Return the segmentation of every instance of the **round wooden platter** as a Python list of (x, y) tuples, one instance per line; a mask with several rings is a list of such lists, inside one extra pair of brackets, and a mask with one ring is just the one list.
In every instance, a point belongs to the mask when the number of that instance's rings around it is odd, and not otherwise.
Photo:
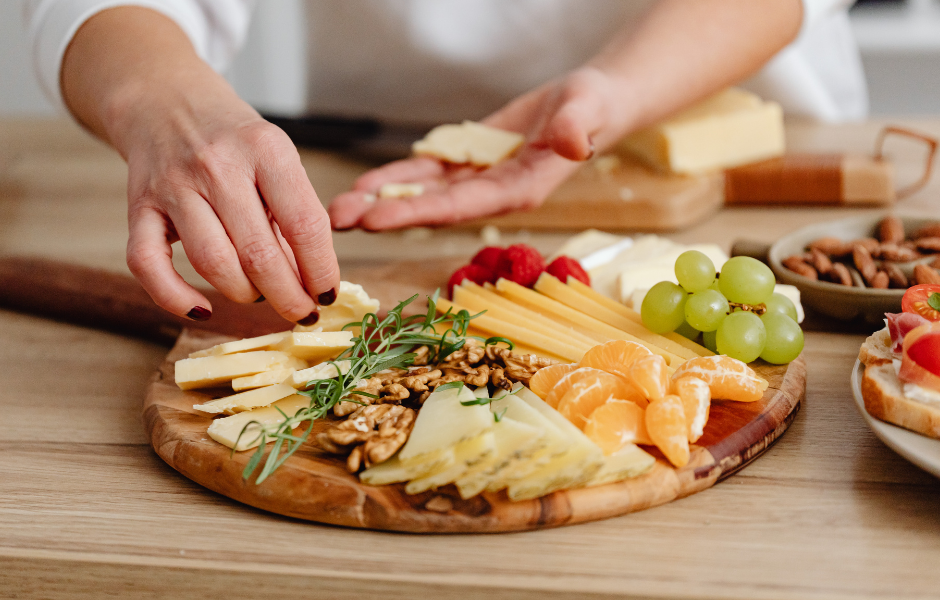
[[(368, 487), (344, 469), (345, 461), (321, 451), (310, 441), (260, 485), (241, 476), (251, 452), (236, 453), (210, 439), (206, 431), (212, 419), (191, 407), (210, 398), (207, 394), (180, 391), (174, 382), (174, 363), (190, 353), (233, 338), (198, 331), (184, 331), (151, 381), (142, 413), (154, 449), (170, 466), (197, 483), (240, 502), (287, 516), (341, 526), (407, 532), (440, 533), (518, 531), (560, 526), (616, 516), (656, 506), (707, 489), (759, 456), (785, 431), (799, 409), (805, 393), (805, 364), (802, 357), (786, 366), (759, 364), (754, 369), (771, 383), (761, 402), (749, 403), (714, 401), (704, 435), (693, 448), (689, 465), (677, 470), (652, 449), (658, 460), (651, 471), (639, 477), (603, 486), (559, 491), (535, 500), (510, 501), (505, 493), (485, 493), (465, 501), (453, 485), (417, 495), (406, 495), (403, 484)], [(314, 423), (314, 434), (328, 422)], [(219, 390), (218, 396), (232, 393)]]

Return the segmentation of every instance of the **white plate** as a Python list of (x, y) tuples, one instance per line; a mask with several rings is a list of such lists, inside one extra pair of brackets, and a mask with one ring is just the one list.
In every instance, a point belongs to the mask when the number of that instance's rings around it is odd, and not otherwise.
[(890, 448), (914, 464), (935, 476), (940, 477), (940, 441), (893, 425), (876, 419), (867, 413), (861, 393), (861, 385), (864, 367), (857, 359), (852, 374), (852, 389), (857, 409), (875, 434), (880, 439)]

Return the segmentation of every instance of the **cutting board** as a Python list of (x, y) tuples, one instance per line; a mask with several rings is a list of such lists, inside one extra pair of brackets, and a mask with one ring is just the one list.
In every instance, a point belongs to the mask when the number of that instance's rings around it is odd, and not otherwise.
[[(771, 383), (762, 400), (754, 403), (714, 402), (705, 433), (693, 450), (689, 465), (676, 470), (658, 454), (653, 470), (637, 478), (597, 487), (560, 491), (539, 499), (513, 502), (504, 493), (487, 493), (463, 501), (453, 486), (415, 495), (405, 494), (403, 484), (373, 487), (365, 485), (345, 470), (344, 460), (328, 454), (309, 441), (275, 473), (259, 485), (241, 476), (251, 452), (232, 454), (229, 449), (211, 440), (205, 432), (212, 420), (191, 407), (208, 399), (203, 393), (180, 391), (174, 382), (174, 362), (195, 351), (233, 338), (201, 331), (184, 331), (152, 379), (144, 404), (143, 420), (154, 449), (170, 466), (197, 483), (240, 502), (286, 516), (347, 527), (423, 533), (500, 532), (546, 528), (606, 518), (656, 506), (706, 489), (758, 457), (786, 430), (801, 405), (805, 392), (805, 366), (802, 357), (784, 367), (758, 363), (755, 370)], [(451, 264), (424, 262), (417, 272), (413, 263), (370, 269), (344, 271), (344, 277), (361, 284), (387, 306), (414, 293), (429, 293), (447, 277)], [(311, 439), (329, 424), (326, 420), (314, 424)], [(215, 397), (232, 393), (220, 390)]]
[(513, 213), (470, 223), (474, 227), (489, 224), (508, 229), (551, 230), (573, 230), (591, 228), (610, 230), (674, 231), (684, 229), (700, 222), (720, 210), (724, 200), (724, 174), (720, 172), (693, 176), (671, 175), (656, 172), (626, 156), (606, 155), (586, 163), (538, 208), (530, 211)]

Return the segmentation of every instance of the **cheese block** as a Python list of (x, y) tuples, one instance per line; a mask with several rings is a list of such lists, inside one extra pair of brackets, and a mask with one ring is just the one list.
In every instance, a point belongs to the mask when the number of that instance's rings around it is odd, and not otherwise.
[(604, 458), (604, 464), (585, 485), (589, 487), (623, 480), (641, 475), (649, 471), (655, 463), (655, 458), (634, 444), (629, 444), (617, 452)]
[(296, 393), (296, 389), (287, 384), (279, 383), (269, 386), (255, 389), (193, 406), (194, 409), (211, 414), (227, 414), (231, 415), (261, 407), (266, 407), (277, 401)]
[(755, 95), (740, 89), (730, 88), (714, 95), (664, 121), (628, 136), (621, 144), (622, 150), (637, 157), (658, 170), (681, 174), (699, 174), (742, 165), (782, 155), (785, 148), (783, 113), (780, 105), (773, 102), (765, 102)]
[[(295, 394), (279, 401), (270, 406), (240, 413), (232, 416), (215, 419), (207, 430), (208, 435), (214, 440), (237, 451), (242, 451), (258, 446), (261, 441), (261, 426), (275, 426), (285, 422), (285, 415), (293, 417), (297, 412), (310, 406), (310, 397)], [(267, 441), (274, 441), (269, 438)]]
[(434, 392), (427, 398), (419, 412), (408, 440), (399, 453), (399, 458), (407, 465), (409, 460), (415, 460), (422, 456), (451, 448), (461, 441), (476, 436), (492, 426), (494, 420), (489, 410), (482, 405), (463, 406), (460, 401), (476, 400), (473, 393), (467, 386)]
[(277, 384), (284, 382), (296, 371), (294, 368), (280, 368), (260, 373), (250, 376), (236, 378), (232, 380), (232, 389), (237, 392), (260, 388)]
[(334, 358), (351, 346), (353, 333), (349, 331), (341, 331), (339, 332), (292, 332), (276, 345), (276, 349), (313, 363), (321, 362), (325, 360)]
[(480, 167), (488, 167), (508, 158), (524, 143), (525, 139), (521, 134), (491, 127), (471, 121), (464, 121), (461, 125), (447, 124), (433, 128), (423, 139), (412, 144), (412, 151), (418, 156), (430, 156), (448, 162), (459, 164), (470, 164)]
[(188, 357), (193, 358), (209, 356), (216, 356), (250, 351), (263, 350), (271, 350), (288, 335), (289, 332), (279, 332), (261, 336), (222, 343), (207, 349), (202, 350), (191, 353)]
[(495, 435), (488, 431), (480, 435), (460, 442), (454, 448), (455, 459), (454, 463), (447, 467), (439, 469), (422, 477), (411, 480), (405, 487), (406, 494), (416, 494), (452, 483), (466, 472), (470, 468), (484, 460), (495, 451)]
[(237, 378), (275, 369), (288, 367), (293, 361), (292, 355), (278, 351), (254, 351), (227, 355), (181, 359), (175, 363), (175, 380), (180, 389), (185, 390), (217, 386)]
[(342, 281), (337, 292), (337, 297), (333, 304), (320, 307), (320, 316), (315, 326), (304, 326), (298, 325), (294, 327), (294, 332), (304, 332), (321, 331), (330, 332), (341, 331), (347, 324), (362, 321), (366, 314), (379, 312), (380, 306), (379, 300), (371, 298), (360, 285)]
[(453, 446), (442, 452), (434, 453), (428, 461), (404, 464), (397, 455), (379, 464), (369, 468), (360, 473), (360, 479), (364, 484), (377, 486), (409, 481), (446, 468), (454, 464), (456, 460)]
[(315, 382), (320, 380), (336, 378), (339, 374), (335, 365), (339, 365), (339, 370), (344, 374), (348, 372), (351, 363), (347, 360), (342, 360), (335, 363), (329, 362), (322, 363), (309, 368), (293, 372), (290, 376), (290, 380), (285, 382), (298, 389), (303, 389), (307, 388), (309, 383)]
[(512, 465), (530, 457), (546, 445), (541, 431), (533, 426), (522, 423), (504, 415), (493, 426), (490, 431), (494, 440), (494, 448), (492, 453), (462, 474), (455, 482), (461, 497), (465, 499), (475, 496), (481, 492), (505, 470)]
[(383, 199), (401, 199), (410, 197), (421, 196), (424, 192), (424, 185), (419, 183), (386, 183), (381, 186), (378, 194), (378, 198)]

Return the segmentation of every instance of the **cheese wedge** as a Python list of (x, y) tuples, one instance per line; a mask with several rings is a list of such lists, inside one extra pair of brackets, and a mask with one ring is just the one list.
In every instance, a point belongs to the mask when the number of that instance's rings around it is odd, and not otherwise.
[(605, 457), (603, 465), (585, 485), (589, 487), (610, 483), (639, 476), (649, 471), (655, 463), (655, 458), (634, 444), (629, 444), (616, 453)]
[(366, 314), (379, 312), (380, 306), (379, 300), (371, 298), (360, 285), (342, 281), (339, 287), (336, 299), (332, 305), (320, 307), (320, 317), (315, 325), (306, 327), (299, 325), (294, 327), (294, 332), (308, 332), (317, 331), (332, 332), (341, 331), (348, 323), (360, 323)]
[(226, 355), (181, 359), (175, 363), (175, 380), (180, 389), (185, 390), (217, 386), (237, 378), (275, 369), (285, 368), (292, 364), (292, 356), (284, 352), (276, 351), (255, 351)]
[[(293, 372), (290, 376), (289, 381), (285, 382), (297, 389), (306, 389), (310, 384), (320, 380), (337, 378), (339, 374), (336, 367), (333, 362), (325, 362), (306, 369)], [(334, 363), (340, 367), (340, 371), (344, 374), (348, 372), (351, 364), (347, 359)]]
[(194, 409), (211, 414), (225, 414), (232, 415), (257, 408), (269, 406), (275, 402), (296, 393), (295, 388), (286, 384), (280, 383), (275, 385), (259, 388), (193, 406)]
[(242, 352), (261, 350), (273, 350), (275, 346), (287, 336), (289, 332), (285, 331), (266, 335), (227, 342), (222, 343), (207, 349), (194, 352), (189, 355), (189, 358), (193, 358), (224, 355)]
[(351, 346), (353, 333), (349, 331), (341, 331), (339, 332), (291, 332), (275, 346), (277, 350), (288, 353), (299, 358), (315, 363), (334, 358)]
[(514, 464), (530, 457), (545, 446), (542, 433), (535, 427), (514, 420), (504, 415), (490, 430), (494, 439), (494, 450), (490, 455), (463, 473), (455, 482), (461, 497), (465, 499), (475, 496), (485, 490), (489, 483), (497, 478), (500, 472)]
[(396, 455), (384, 462), (367, 469), (360, 474), (360, 480), (367, 485), (381, 485), (409, 481), (446, 468), (453, 465), (456, 461), (454, 448), (449, 448), (444, 451), (434, 453), (430, 460), (422, 462), (413, 462), (409, 464), (403, 464), (398, 455)]
[(285, 414), (292, 417), (299, 411), (310, 406), (310, 398), (295, 394), (279, 401), (270, 406), (240, 413), (232, 416), (215, 419), (207, 430), (208, 435), (214, 440), (237, 451), (242, 451), (258, 446), (261, 441), (261, 426), (275, 426), (285, 422)]
[(455, 462), (447, 467), (439, 469), (422, 477), (411, 480), (405, 487), (406, 494), (416, 494), (452, 483), (466, 472), (470, 468), (484, 460), (494, 452), (496, 447), (494, 433), (487, 431), (480, 435), (458, 443), (454, 448)]
[(399, 459), (406, 465), (411, 461), (420, 460), (420, 457), (451, 448), (461, 441), (477, 436), (493, 425), (494, 421), (489, 409), (482, 405), (463, 406), (460, 401), (476, 400), (473, 392), (465, 386), (459, 389), (453, 388), (433, 392), (427, 399), (419, 412), (408, 440), (399, 453)]
[(447, 124), (433, 128), (423, 139), (412, 144), (412, 150), (416, 155), (430, 156), (445, 161), (458, 164), (470, 164), (481, 167), (488, 167), (508, 158), (525, 142), (524, 135), (465, 120), (461, 125)]

